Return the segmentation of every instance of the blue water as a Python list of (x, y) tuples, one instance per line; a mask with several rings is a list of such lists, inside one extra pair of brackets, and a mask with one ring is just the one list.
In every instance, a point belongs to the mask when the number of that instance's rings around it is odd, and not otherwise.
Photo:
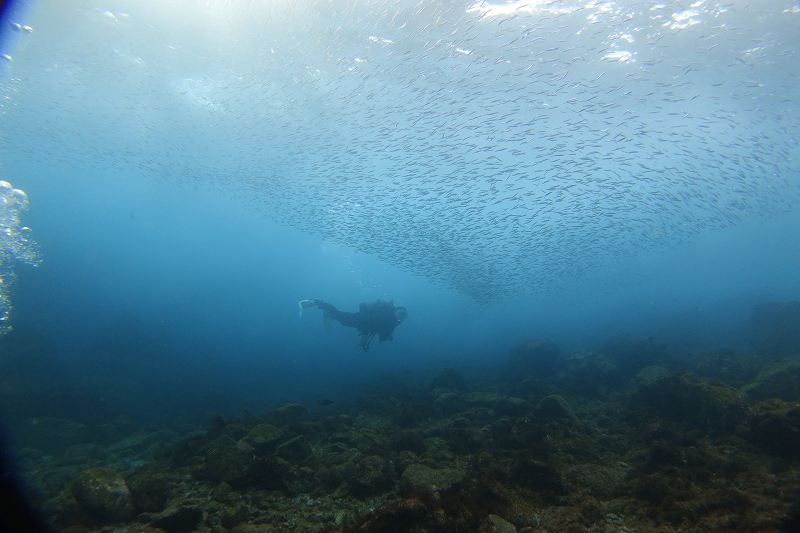
[[(506, 130), (541, 115), (543, 108), (527, 108), (497, 124), (497, 141), (477, 130), (483, 115), (469, 110), (470, 90), (442, 73), (423, 82), (410, 73), (437, 59), (427, 45), (422, 21), (407, 42), (382, 3), (351, 4), (364, 17), (345, 28), (324, 20), (331, 5), (275, 6), (262, 31), (248, 23), (248, 6), (164, 7), (153, 12), (128, 1), (64, 6), (37, 1), (6, 16), (2, 46), (14, 58), (3, 65), (0, 176), (28, 193), (31, 208), (21, 216), (41, 248), (42, 265), (16, 264), (12, 320), (18, 340), (45, 345), (55, 371), (44, 381), (55, 390), (85, 390), (125, 413), (145, 418), (198, 417), (291, 401), (352, 398), (360, 385), (386, 373), (426, 377), (446, 366), (478, 368), (503, 359), (512, 346), (531, 337), (555, 340), (567, 352), (587, 351), (615, 335), (646, 336), (680, 347), (747, 346), (751, 306), (762, 302), (800, 298), (800, 225), (796, 30), (799, 19), (789, 3), (725, 7), (740, 26), (717, 38), (720, 5), (701, 14), (698, 28), (663, 30), (661, 21), (635, 30), (638, 62), (626, 62), (617, 45), (602, 46), (602, 38), (573, 37), (579, 53), (566, 46), (584, 16), (527, 13), (472, 39), (481, 30), (468, 3), (436, 3), (442, 17), (467, 36), (452, 46), (484, 45), (500, 56), (513, 54), (512, 38), (524, 23), (545, 36), (546, 57), (584, 57), (573, 68), (543, 67), (542, 72), (576, 83), (562, 92), (530, 97), (566, 104), (571, 96), (590, 99), (594, 80), (646, 93), (647, 87), (667, 93), (657, 107), (596, 89), (602, 101), (618, 97), (624, 106), (610, 110), (615, 121), (630, 119), (626, 106), (656, 133), (631, 135), (628, 146), (637, 160), (661, 169), (653, 180), (643, 181), (627, 165), (582, 145), (606, 120), (602, 106), (540, 120), (557, 136), (500, 140)], [(382, 137), (381, 125), (418, 118), (440, 111), (464, 140), (470, 131), (511, 167), (541, 160), (564, 184), (577, 183), (579, 193), (565, 193), (562, 219), (529, 219), (520, 226), (529, 237), (515, 236), (513, 226), (460, 212), (467, 199), (490, 214), (492, 203), (466, 196), (486, 185), (486, 160), (442, 160), (426, 171), (430, 156), (446, 153), (437, 124), (420, 123), (432, 136), (404, 144)], [(335, 324), (327, 329), (316, 309), (298, 313), (297, 301), (319, 297), (349, 311), (378, 298), (407, 306), (410, 315), (389, 341), (362, 353), (354, 331)], [(415, 63), (400, 53), (368, 60), (397, 68), (376, 86), (380, 72), (337, 78), (343, 56), (356, 68), (368, 36), (386, 35), (419, 55)], [(679, 157), (666, 137), (674, 128), (658, 125), (685, 110), (697, 118), (679, 146), (690, 154)], [(730, 57), (709, 59), (707, 70), (690, 51), (711, 39)], [(484, 95), (529, 95), (528, 89), (500, 79)], [(692, 57), (648, 63), (648, 52), (663, 46)], [(533, 183), (529, 199), (539, 210), (546, 197), (533, 174), (510, 185)], [(597, 197), (591, 176), (612, 176), (599, 190), (631, 192), (631, 197)], [(475, 62), (475, 76), (484, 84), (501, 71), (490, 63)], [(584, 156), (595, 159), (596, 170), (558, 174)], [(439, 105), (424, 105), (425, 96), (443, 88), (456, 95)], [(700, 204), (660, 193), (681, 192), (687, 178)], [(629, 30), (620, 15), (601, 24), (609, 33)], [(444, 175), (444, 189), (431, 196), (418, 191)], [(663, 146), (666, 153), (647, 159), (641, 141)], [(576, 130), (561, 122), (573, 116), (598, 123)], [(773, 18), (748, 28), (749, 9)], [(315, 68), (331, 67), (313, 83), (299, 79)], [(663, 219), (660, 231), (625, 219)], [(702, 114), (721, 101), (728, 118)], [(34, 28), (31, 34), (8, 29), (17, 19)], [(509, 156), (508, 148), (535, 146), (528, 154)], [(645, 44), (647, 31), (663, 31), (666, 37)], [(741, 154), (741, 174), (724, 169)], [(299, 39), (317, 29), (320, 35), (310, 39), (311, 53)], [(702, 142), (729, 142), (713, 154)], [(399, 145), (403, 154), (400, 164), (388, 154)], [(543, 32), (567, 26), (566, 38)], [(470, 55), (449, 51), (447, 62)], [(402, 183), (391, 182), (398, 172), (409, 172)], [(646, 21), (647, 6), (632, 5)], [(414, 80), (408, 94), (399, 80)], [(766, 144), (747, 144), (749, 134)], [(506, 233), (486, 234), (499, 225)]]

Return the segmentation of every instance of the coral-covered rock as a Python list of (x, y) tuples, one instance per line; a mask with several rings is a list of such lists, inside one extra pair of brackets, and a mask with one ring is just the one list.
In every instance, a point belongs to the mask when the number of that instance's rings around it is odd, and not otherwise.
[(109, 468), (91, 468), (80, 473), (72, 486), (72, 493), (76, 500), (87, 513), (99, 521), (112, 523), (128, 521), (134, 515), (134, 509), (130, 491), (123, 477), (115, 471)]

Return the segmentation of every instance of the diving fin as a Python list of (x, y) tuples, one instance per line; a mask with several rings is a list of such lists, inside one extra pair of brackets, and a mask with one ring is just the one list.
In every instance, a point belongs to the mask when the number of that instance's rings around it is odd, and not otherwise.
[(303, 311), (303, 310), (308, 308), (315, 307), (316, 305), (316, 301), (312, 299), (304, 299), (298, 301), (299, 316), (302, 317)]

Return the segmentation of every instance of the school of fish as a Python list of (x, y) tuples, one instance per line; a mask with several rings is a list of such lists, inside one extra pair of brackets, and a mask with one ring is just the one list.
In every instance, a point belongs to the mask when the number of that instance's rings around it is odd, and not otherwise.
[(551, 291), (595, 269), (758, 217), (772, 216), (796, 208), (800, 194), (800, 40), (800, 8), (792, 1), (619, 1), (523, 0), (501, 3), (423, 0), (286, 0), (264, 4), (188, 3), (138, 13), (101, 5), (22, 22), (37, 30), (23, 36), (3, 85), (4, 129), (0, 156), (35, 159), (75, 170), (75, 177), (91, 168), (116, 176), (138, 175), (209, 188), (265, 213), (276, 221), (380, 258), (393, 265), (451, 287), (485, 303), (513, 294)]

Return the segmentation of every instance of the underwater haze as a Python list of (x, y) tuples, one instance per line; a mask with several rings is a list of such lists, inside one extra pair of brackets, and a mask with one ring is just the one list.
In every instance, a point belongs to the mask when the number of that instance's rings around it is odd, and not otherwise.
[[(6, 3), (0, 37), (0, 262), (0, 379), (6, 423), (22, 448), (32, 448), (27, 425), (41, 417), (98, 425), (123, 416), (140, 425), (201, 426), (214, 416), (233, 417), (286, 404), (338, 409), (364, 404), (366, 391), (428, 381), (448, 367), (479, 380), (496, 375), (531, 342), (558, 345), (560, 374), (531, 354), (545, 386), (522, 392), (504, 378), (488, 388), (537, 405), (543, 394), (601, 398), (566, 386), (571, 361), (610, 356), (609, 339), (631, 343), (637, 365), (695, 372), (700, 353), (722, 349), (763, 359), (753, 317), (765, 303), (800, 301), (800, 8), (795, 0), (669, 1), (523, 1), (287, 0), (230, 2), (81, 0)], [(354, 313), (364, 301), (389, 300), (409, 311), (389, 339), (360, 348), (358, 332), (301, 300), (318, 299)], [(774, 319), (784, 355), (796, 355), (790, 339), (798, 314), (788, 306)], [(643, 381), (606, 382), (612, 397)], [(82, 524), (122, 523), (104, 511)], [(74, 496), (90, 516), (97, 508), (79, 490)], [(352, 516), (327, 527), (363, 524), (352, 508)], [(684, 362), (673, 367), (657, 358), (668, 352)], [(739, 388), (750, 382), (706, 374)], [(280, 487), (294, 496), (306, 493), (288, 482)], [(75, 526), (56, 512), (56, 529)], [(238, 490), (240, 480), (211, 475)], [(505, 515), (516, 527), (534, 523)], [(493, 419), (520, 414), (497, 409)]]

